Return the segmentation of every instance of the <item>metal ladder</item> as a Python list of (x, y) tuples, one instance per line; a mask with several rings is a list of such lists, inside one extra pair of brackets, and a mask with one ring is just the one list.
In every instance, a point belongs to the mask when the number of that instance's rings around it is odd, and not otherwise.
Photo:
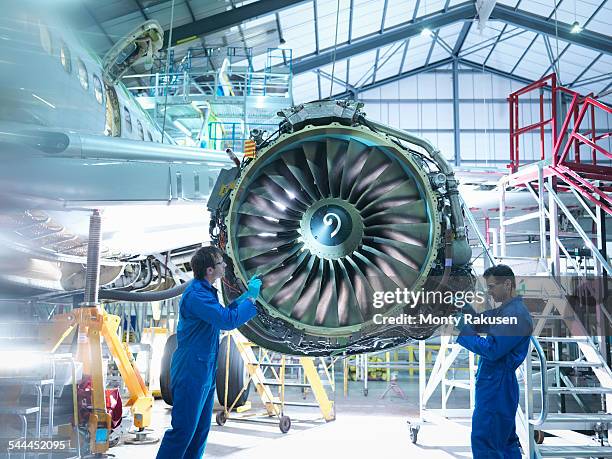
[[(533, 335), (538, 336), (548, 320), (562, 320), (575, 334), (569, 337), (542, 337), (534, 338), (534, 347), (538, 352), (539, 359), (528, 358), (521, 369), (525, 391), (525, 403), (517, 415), (517, 429), (524, 451), (529, 458), (554, 457), (612, 457), (612, 447), (601, 444), (597, 445), (589, 437), (573, 432), (580, 431), (597, 431), (601, 433), (612, 425), (612, 374), (596, 344), (590, 337), (565, 298), (550, 298), (547, 303), (541, 318), (536, 320)], [(562, 372), (561, 368), (579, 368), (592, 370), (597, 379), (598, 386), (577, 386)], [(549, 399), (557, 397), (572, 397), (585, 412), (549, 413), (548, 407)], [(537, 444), (534, 439), (537, 432), (554, 431), (558, 437), (565, 438), (572, 443), (552, 445)], [(599, 395), (605, 398), (606, 412), (589, 412), (581, 398), (589, 395)], [(539, 391), (542, 402), (538, 420), (532, 420), (533, 408), (532, 395)], [(565, 347), (575, 346), (580, 355), (574, 359), (562, 359), (561, 347)], [(553, 346), (553, 360), (546, 360), (540, 345)], [(534, 367), (541, 378), (541, 382), (538, 386), (533, 384)], [(548, 375), (552, 372), (557, 384), (548, 384)], [(527, 292), (526, 301), (530, 300)], [(543, 440), (542, 435), (537, 436)]]
[[(314, 358), (310, 357), (299, 357), (299, 364), (304, 374), (304, 383), (289, 383), (285, 381), (285, 369), (293, 365), (285, 363), (285, 356), (282, 356), (282, 363), (277, 365), (263, 359), (258, 358), (252, 348), (253, 344), (237, 331), (232, 331), (227, 334), (235, 343), (249, 375), (249, 379), (236, 399), (238, 400), (250, 381), (252, 381), (258, 394), (262, 401), (269, 416), (284, 417), (284, 406), (307, 406), (318, 407), (325, 421), (331, 421), (335, 419), (334, 402), (329, 399), (322, 380), (315, 365)], [(311, 389), (317, 403), (286, 401), (284, 394), (286, 386), (293, 386)], [(271, 366), (280, 367), (279, 371), (272, 371), (277, 376), (273, 379), (266, 376), (264, 368)], [(232, 411), (236, 401), (225, 401), (226, 414)], [(270, 387), (280, 387), (280, 396), (275, 396)]]
[[(600, 337), (598, 342), (592, 338), (565, 296), (565, 290), (559, 279), (550, 273), (544, 260), (552, 260), (553, 266), (560, 270), (559, 252), (564, 253), (576, 274), (585, 278), (587, 273), (576, 266), (558, 235), (556, 222), (559, 211), (567, 217), (592, 253), (597, 272), (612, 273), (609, 262), (592, 242), (553, 189), (545, 182), (540, 165), (537, 192), (530, 183), (527, 187), (540, 206), (541, 239), (539, 263), (534, 264), (549, 276), (551, 291), (541, 314), (534, 315), (533, 348), (538, 352), (538, 360), (528, 358), (521, 368), (525, 389), (525, 404), (517, 411), (517, 430), (524, 453), (528, 458), (554, 457), (559, 458), (600, 457), (612, 457), (612, 448), (601, 441), (599, 445), (575, 431), (608, 431), (608, 439), (612, 439), (612, 373), (600, 351), (599, 343), (604, 343), (605, 337)], [(512, 264), (512, 258), (506, 258), (505, 238), (502, 234), (501, 256), (494, 256), (486, 243), (470, 210), (464, 204), (464, 211), (482, 246), (483, 252), (491, 262), (497, 261)], [(585, 412), (579, 413), (548, 413), (549, 397), (572, 397)], [(562, 368), (580, 368), (592, 371), (597, 381), (598, 386), (575, 386), (567, 376), (563, 374)], [(562, 438), (570, 437), (571, 444), (547, 445), (535, 443), (536, 431), (544, 432), (548, 430), (553, 431)], [(559, 320), (571, 334), (567, 337), (539, 337), (545, 327)], [(586, 395), (598, 395), (602, 397), (602, 412), (590, 412), (580, 398)], [(503, 190), (500, 202), (500, 227), (503, 233), (511, 220), (504, 221), (505, 190)], [(540, 392), (541, 406), (539, 417), (533, 420), (533, 392)], [(579, 354), (577, 358), (570, 360), (562, 359), (561, 349), (573, 346)], [(553, 360), (547, 360), (540, 344), (553, 346)], [(523, 296), (528, 301), (533, 298), (542, 299), (542, 292), (532, 292), (526, 291)], [(599, 320), (611, 319), (603, 306), (598, 309)], [(541, 384), (533, 386), (534, 367), (538, 368)], [(547, 374), (552, 371), (557, 383), (552, 387), (547, 384)], [(550, 220), (550, 244), (546, 240), (545, 217)], [(602, 214), (598, 210), (598, 215), (588, 212), (599, 228)], [(544, 205), (543, 189), (548, 191), (549, 208)], [(598, 240), (606, 237), (600, 234)]]

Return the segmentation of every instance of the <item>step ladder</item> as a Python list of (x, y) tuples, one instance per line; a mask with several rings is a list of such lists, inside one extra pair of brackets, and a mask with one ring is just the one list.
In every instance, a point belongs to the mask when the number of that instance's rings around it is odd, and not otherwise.
[[(548, 262), (560, 272), (562, 268), (558, 253), (563, 253), (567, 260), (567, 267), (574, 267), (572, 275), (587, 279), (586, 272), (578, 267), (558, 237), (554, 237), (554, 232), (559, 230), (552, 223), (554, 243), (546, 239), (545, 227), (539, 230), (544, 243), (540, 243), (540, 257), (534, 257), (534, 274), (545, 274), (538, 283), (545, 284), (535, 291), (525, 290), (522, 295), (526, 303), (545, 300), (543, 309), (532, 316), (534, 323), (533, 335), (537, 341), (533, 347), (552, 347), (554, 358), (533, 360), (529, 357), (520, 369), (524, 384), (525, 404), (517, 411), (517, 432), (524, 452), (528, 458), (556, 457), (561, 458), (596, 457), (612, 457), (612, 448), (602, 440), (606, 431), (608, 439), (612, 439), (612, 372), (600, 350), (598, 341), (592, 337), (569, 302), (563, 284), (549, 271)], [(548, 189), (548, 206), (544, 206), (544, 196), (530, 189), (546, 218), (539, 219), (542, 226), (547, 219), (558, 219), (558, 213), (570, 214), (570, 221), (585, 241), (585, 245), (593, 252), (593, 259), (599, 270), (610, 272), (610, 265), (579, 226), (555, 192), (544, 182), (540, 167), (537, 190)], [(544, 407), (538, 419), (533, 419), (533, 395), (554, 401), (571, 397), (582, 412), (549, 413)], [(590, 372), (594, 375), (595, 386), (575, 386), (565, 374), (570, 367)], [(503, 244), (496, 257), (491, 253), (487, 244), (482, 245), (490, 260), (512, 266), (523, 261), (506, 256)], [(541, 377), (542, 371), (555, 374), (555, 384), (538, 385), (532, 376)], [(565, 443), (556, 445), (538, 444), (535, 439), (546, 441), (542, 432), (549, 432)], [(588, 407), (583, 401), (585, 396), (597, 396), (601, 398), (601, 406), (596, 410)], [(578, 352), (578, 357), (573, 359), (563, 359), (562, 347)], [(568, 336), (560, 337), (546, 331), (564, 326)], [(598, 441), (590, 436), (580, 434), (576, 431), (593, 431), (597, 433)], [(503, 196), (500, 205), (500, 227), (505, 228), (503, 217)], [(474, 231), (479, 231), (471, 212), (467, 220), (473, 223)], [(599, 319), (610, 319), (602, 306), (603, 315)], [(478, 239), (484, 240), (481, 234)]]
[[(565, 297), (551, 295), (540, 317), (534, 320), (534, 335), (539, 346), (552, 347), (553, 358), (534, 360), (529, 356), (520, 371), (526, 396), (524, 405), (520, 406), (517, 415), (517, 430), (523, 450), (529, 458), (552, 457), (612, 457), (612, 448), (601, 441), (595, 441), (590, 436), (577, 433), (577, 431), (593, 431), (600, 435), (605, 431), (609, 432), (612, 425), (612, 374), (599, 350), (595, 341), (590, 337)], [(571, 397), (583, 412), (573, 412), (551, 413), (547, 408), (541, 407), (538, 421), (533, 420), (533, 396), (545, 398), (548, 404), (563, 397)], [(593, 372), (598, 385), (580, 386), (574, 385), (564, 373), (569, 368)], [(546, 325), (551, 320), (561, 322), (574, 336), (558, 337), (540, 336)], [(598, 396), (603, 398), (606, 408), (604, 412), (591, 410), (582, 400), (586, 396)], [(550, 445), (537, 443), (536, 439), (545, 440), (541, 432), (551, 433), (560, 444)], [(580, 354), (575, 359), (563, 359), (562, 347), (571, 348)], [(546, 380), (554, 380), (553, 384), (545, 382), (539, 384), (533, 382), (543, 371), (549, 374)], [(526, 291), (524, 297), (526, 304), (533, 298), (542, 298), (541, 293)]]
[[(285, 434), (291, 426), (291, 421), (284, 411), (285, 406), (304, 407), (318, 407), (324, 420), (328, 422), (335, 419), (335, 407), (333, 401), (329, 399), (322, 380), (312, 357), (299, 357), (299, 363), (286, 363), (286, 356), (281, 355), (281, 363), (274, 363), (269, 359), (267, 350), (263, 352), (263, 357), (257, 356), (253, 349), (254, 345), (236, 330), (227, 333), (234, 342), (244, 363), (245, 368), (249, 376), (240, 392), (234, 401), (225, 400), (223, 411), (217, 414), (217, 424), (223, 425), (248, 386), (252, 382), (258, 395), (263, 403), (268, 417), (278, 417), (280, 430)], [(316, 403), (291, 401), (285, 399), (285, 387), (298, 387), (310, 390), (314, 396)], [(304, 377), (304, 383), (286, 382), (286, 369), (299, 367)], [(273, 378), (267, 377), (263, 368), (272, 367)], [(278, 388), (279, 396), (275, 395), (272, 388)], [(325, 368), (327, 378), (331, 377)]]

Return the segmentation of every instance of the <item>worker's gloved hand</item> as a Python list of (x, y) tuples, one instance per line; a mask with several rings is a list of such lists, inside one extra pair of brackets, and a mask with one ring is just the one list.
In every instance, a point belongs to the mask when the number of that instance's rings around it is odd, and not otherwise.
[(250, 278), (247, 284), (247, 289), (246, 296), (255, 299), (258, 297), (261, 289), (262, 284), (262, 280), (256, 276), (255, 275)]
[(259, 294), (262, 285), (262, 281), (256, 276), (252, 276), (250, 280), (248, 281), (247, 286), (247, 291), (245, 292), (236, 299), (236, 302), (239, 303), (247, 299), (251, 299), (254, 301), (256, 300)]

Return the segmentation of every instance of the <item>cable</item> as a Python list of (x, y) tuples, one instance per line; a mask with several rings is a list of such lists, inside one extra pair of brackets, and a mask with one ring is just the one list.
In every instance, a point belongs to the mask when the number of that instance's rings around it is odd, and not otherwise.
[(137, 302), (141, 302), (160, 301), (176, 297), (182, 294), (190, 283), (186, 282), (172, 288), (161, 291), (145, 292), (130, 292), (111, 290), (99, 290), (99, 299), (108, 300), (128, 301)]
[(168, 44), (166, 65), (165, 74), (166, 78), (164, 107), (164, 116), (162, 128), (162, 138), (161, 143), (164, 144), (165, 132), (165, 128), (167, 115), (166, 110), (167, 110), (168, 88), (170, 81), (169, 75), (170, 59), (171, 53), (170, 53), (172, 42), (172, 37), (174, 16), (174, 12), (175, 0), (172, 0), (171, 9), (171, 16), (169, 28), (169, 37)]
[(339, 18), (340, 4), (340, 0), (338, 0), (337, 3), (336, 24), (335, 35), (335, 40), (332, 58), (332, 67), (330, 85), (330, 92), (329, 99), (331, 100), (333, 92), (334, 77), (336, 58), (336, 52), (338, 40)]
[[(555, 25), (555, 30), (556, 52), (556, 56), (553, 60), (552, 67), (554, 73), (556, 66), (557, 71), (557, 81), (561, 80), (559, 48), (558, 23), (557, 18), (557, 7), (556, 0), (553, 0), (554, 7)], [(574, 0), (574, 7), (576, 2), (578, 0)], [(556, 65), (555, 64), (556, 61)]]

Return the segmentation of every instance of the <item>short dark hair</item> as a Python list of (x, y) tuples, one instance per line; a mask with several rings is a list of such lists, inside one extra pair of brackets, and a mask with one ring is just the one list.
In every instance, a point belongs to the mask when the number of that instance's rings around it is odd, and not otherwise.
[(205, 246), (197, 250), (191, 259), (191, 266), (195, 279), (204, 280), (206, 275), (207, 268), (214, 268), (216, 264), (216, 256), (223, 256), (223, 252), (218, 248), (214, 246)]
[(506, 279), (510, 279), (512, 288), (516, 288), (516, 282), (514, 273), (510, 267), (506, 265), (502, 264), (498, 264), (498, 265), (490, 267), (486, 269), (483, 275), (484, 278), (493, 277), (496, 279), (496, 282), (502, 282), (506, 280)]

